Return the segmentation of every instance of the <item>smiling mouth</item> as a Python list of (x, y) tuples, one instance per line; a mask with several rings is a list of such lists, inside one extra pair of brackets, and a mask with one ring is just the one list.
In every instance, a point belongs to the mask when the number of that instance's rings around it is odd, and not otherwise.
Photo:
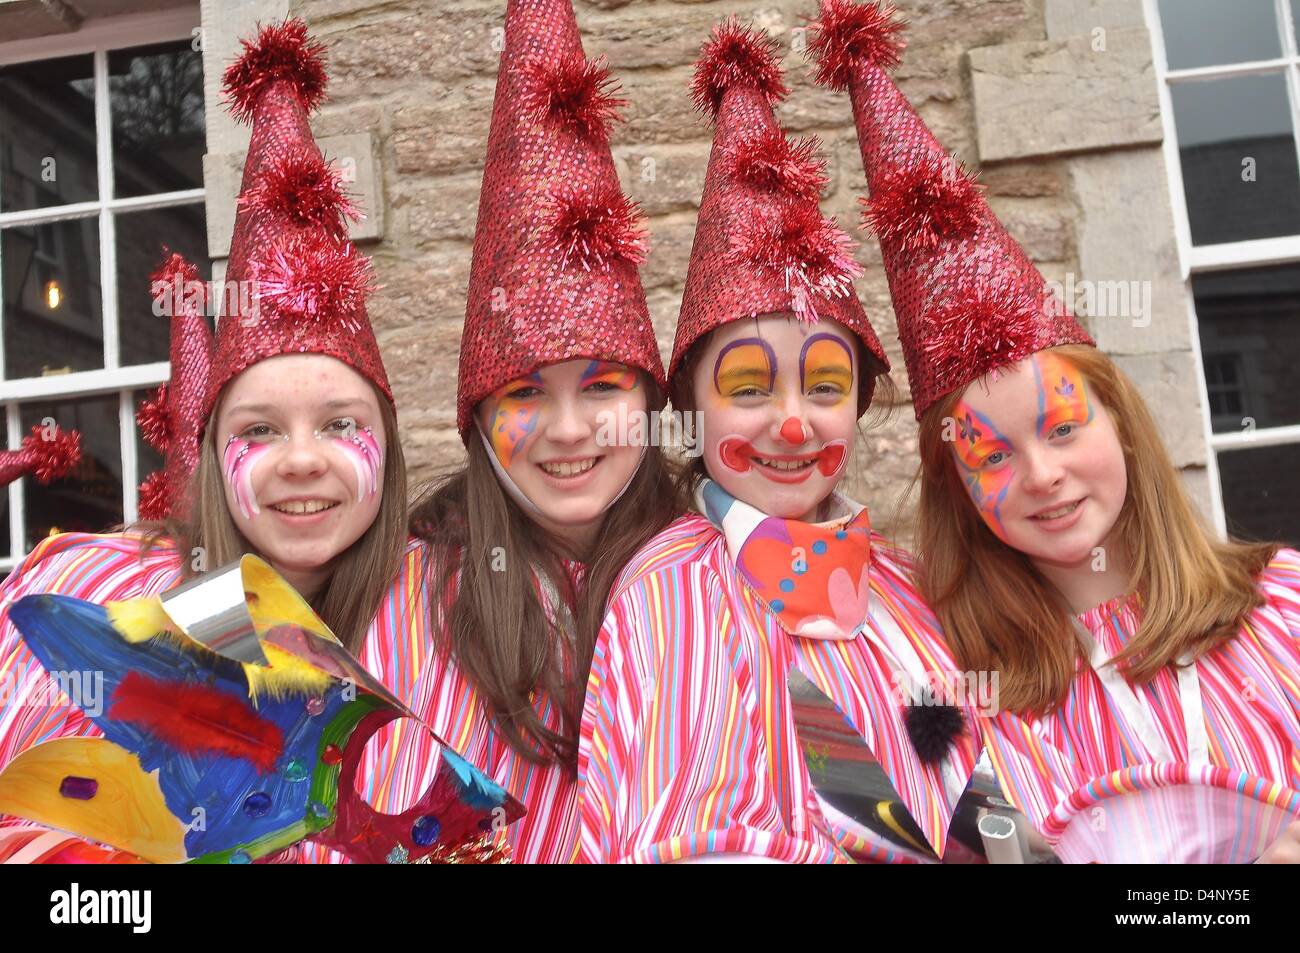
[(601, 459), (597, 457), (574, 461), (548, 462), (537, 464), (541, 469), (550, 476), (561, 479), (570, 478), (582, 475), (597, 465)]
[(797, 474), (816, 464), (821, 474), (828, 477), (838, 474), (843, 467), (847, 454), (847, 444), (841, 440), (831, 441), (813, 454), (760, 454), (755, 447), (743, 438), (732, 436), (719, 441), (719, 455), (722, 463), (736, 472), (744, 473), (755, 463), (770, 471)]
[(1081, 499), (1048, 511), (1041, 512), (1030, 517), (1032, 519), (1040, 521), (1045, 521), (1062, 518), (1071, 514), (1082, 504), (1083, 500)]
[(306, 500), (304, 501), (288, 501), (276, 504), (270, 504), (270, 508), (289, 515), (309, 515), (331, 509), (340, 505), (337, 501), (323, 500)]
[(794, 459), (766, 457), (756, 455), (749, 458), (751, 462), (771, 469), (783, 472), (796, 472), (804, 470), (814, 465), (819, 460), (816, 455), (801, 459)]

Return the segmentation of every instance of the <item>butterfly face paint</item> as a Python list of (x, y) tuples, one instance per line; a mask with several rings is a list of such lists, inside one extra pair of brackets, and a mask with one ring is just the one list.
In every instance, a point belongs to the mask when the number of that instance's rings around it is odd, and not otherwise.
[(1008, 541), (1001, 511), (1015, 474), (1015, 466), (1010, 457), (1013, 448), (1008, 437), (999, 432), (991, 421), (963, 401), (955, 407), (956, 429), (954, 449), (964, 484), (980, 516), (998, 538)]
[(534, 435), (540, 418), (542, 377), (538, 372), (506, 385), (489, 398), (495, 402), (488, 430), (488, 441), (497, 459), (504, 469), (509, 469), (516, 456), (522, 456)]
[(223, 472), (241, 512), (245, 519), (251, 519), (261, 512), (252, 485), (253, 469), (279, 442), (253, 442), (232, 434), (226, 444), (223, 455)]
[(1046, 439), (1064, 425), (1072, 424), (1082, 427), (1093, 420), (1093, 409), (1087, 394), (1086, 383), (1079, 369), (1058, 355), (1048, 352), (1040, 352), (1032, 357), (1038, 396), (1039, 413), (1037, 423), (1037, 431), (1040, 438)]

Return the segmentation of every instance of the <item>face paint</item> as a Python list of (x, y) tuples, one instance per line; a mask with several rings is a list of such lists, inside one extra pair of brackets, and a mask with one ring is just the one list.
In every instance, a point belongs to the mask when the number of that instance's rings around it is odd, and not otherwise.
[(790, 417), (781, 426), (779, 433), (783, 440), (795, 446), (801, 445), (807, 438), (802, 422), (796, 417)]
[(724, 398), (732, 398), (751, 388), (772, 391), (777, 372), (777, 362), (775, 354), (770, 344), (760, 338), (751, 337), (730, 342), (720, 352), (715, 362), (713, 381), (717, 393)]
[(1093, 409), (1087, 394), (1085, 383), (1082, 373), (1073, 364), (1057, 355), (1045, 352), (1041, 352), (1033, 356), (1032, 361), (1037, 388), (1039, 412), (1037, 422), (1037, 431), (1040, 437), (1046, 439), (1060, 426), (1071, 423), (1081, 426), (1088, 424), (1093, 418)]
[(248, 520), (260, 512), (252, 486), (252, 473), (255, 466), (276, 445), (272, 443), (254, 443), (231, 434), (224, 450), (223, 457), (223, 472), (243, 516)]
[(584, 371), (578, 387), (583, 390), (595, 384), (610, 384), (621, 390), (631, 391), (639, 385), (639, 376), (636, 371), (620, 364), (593, 360)]
[(542, 387), (541, 373), (534, 373), (504, 386), (493, 395), (495, 402), (488, 438), (494, 454), (504, 468), (509, 468), (516, 454), (522, 453), (535, 431), (539, 421), (541, 401), (537, 395), (513, 396), (513, 392)]
[[(359, 499), (368, 494), (373, 497), (379, 491), (379, 476), (383, 462), (383, 455), (372, 429), (368, 427), (357, 429), (354, 423), (347, 432), (335, 436), (338, 448), (347, 456), (353, 467), (357, 482), (357, 493)], [(329, 436), (318, 431), (316, 435), (318, 439)]]
[[(723, 464), (737, 473), (746, 473), (752, 469), (751, 459), (756, 455), (768, 459), (799, 461), (814, 459), (821, 474), (828, 477), (836, 475), (844, 467), (847, 457), (848, 446), (847, 441), (837, 439), (826, 443), (820, 450), (812, 454), (788, 455), (759, 454), (750, 442), (741, 437), (732, 435), (724, 438), (719, 442), (719, 457)], [(774, 472), (769, 472), (765, 475), (780, 482), (801, 482), (813, 472), (808, 468), (785, 478)]]
[(996, 454), (1008, 454), (1012, 451), (1011, 443), (985, 418), (962, 401), (955, 408), (958, 432), (954, 448), (966, 488), (981, 517), (999, 539), (1007, 541), (1000, 510), (1016, 471), (1010, 462), (988, 461)]
[(808, 336), (802, 347), (800, 357), (800, 384), (802, 392), (807, 393), (820, 386), (830, 385), (839, 393), (841, 401), (853, 393), (853, 356), (845, 342), (840, 338), (824, 332)]

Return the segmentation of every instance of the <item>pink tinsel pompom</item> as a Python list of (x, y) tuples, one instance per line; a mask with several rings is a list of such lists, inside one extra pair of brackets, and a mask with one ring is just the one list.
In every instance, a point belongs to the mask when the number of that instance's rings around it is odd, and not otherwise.
[(140, 518), (146, 520), (162, 520), (168, 518), (170, 507), (170, 498), (164, 470), (157, 470), (150, 474), (138, 489), (138, 510)]
[(647, 255), (646, 238), (638, 205), (630, 200), (614, 185), (593, 192), (570, 190), (553, 195), (543, 212), (539, 238), (542, 243), (560, 254), (564, 267), (577, 263), (585, 270), (606, 270), (615, 259), (622, 259), (636, 265), (643, 264)]
[(760, 210), (755, 221), (741, 226), (732, 242), (732, 253), (736, 258), (777, 276), (791, 295), (791, 309), (800, 319), (809, 322), (819, 320), (814, 299), (842, 297), (852, 294), (852, 280), (863, 272), (852, 256), (853, 242), (833, 220), (822, 215), (816, 205), (804, 203), (784, 203), (775, 209)]
[(245, 208), (271, 213), (288, 219), (297, 227), (318, 227), (339, 241), (345, 238), (347, 230), (343, 216), (358, 222), (361, 216), (345, 191), (340, 171), (325, 160), (312, 148), (304, 147), (273, 159), (263, 170), (260, 179), (239, 197), (239, 204)]
[(888, 170), (881, 178), (869, 199), (863, 199), (864, 223), (883, 243), (895, 246), (905, 253), (933, 250), (942, 240), (968, 236), (978, 228), (984, 216), (985, 203), (972, 174), (959, 162), (941, 154), (924, 156), (915, 166)]
[(812, 25), (816, 32), (809, 42), (809, 49), (817, 64), (815, 82), (837, 90), (845, 90), (856, 67), (862, 64), (876, 65), (883, 69), (892, 69), (898, 65), (905, 42), (900, 35), (906, 24), (897, 17), (894, 5), (873, 0), (869, 3), (858, 3), (853, 0), (822, 0), (819, 17)]
[(969, 286), (954, 288), (945, 295), (937, 308), (923, 316), (920, 330), (921, 348), (936, 380), (947, 382), (964, 378), (964, 372), (971, 367), (989, 370), (1019, 361), (1040, 349), (1045, 302), (1041, 293), (1021, 282), (980, 275)]
[(170, 446), (172, 436), (170, 418), (167, 405), (168, 384), (160, 384), (152, 396), (143, 400), (136, 416), (137, 423), (145, 440), (160, 453), (166, 453)]
[(294, 232), (289, 239), (276, 242), (252, 268), (259, 302), (276, 317), (303, 320), (318, 320), (331, 315), (352, 316), (361, 310), (369, 294), (375, 290), (370, 261), (349, 243), (339, 243), (317, 232)]
[(738, 143), (722, 152), (722, 171), (731, 178), (760, 189), (778, 191), (793, 199), (816, 202), (827, 180), (825, 163), (815, 156), (820, 143), (814, 136), (792, 141), (776, 127), (767, 127), (756, 133), (746, 136)]
[(576, 51), (563, 55), (557, 61), (534, 56), (520, 63), (522, 108), (538, 123), (558, 123), (583, 136), (602, 143), (608, 140), (609, 127), (620, 118), (618, 111), (627, 101), (617, 98), (618, 88), (610, 73), (603, 55), (592, 61)]
[(81, 456), (80, 435), (78, 431), (63, 431), (56, 427), (47, 439), (43, 426), (38, 424), (33, 426), (31, 433), (22, 440), (22, 452), (29, 463), (32, 472), (40, 483), (46, 484), (67, 474), (79, 461)]
[(749, 87), (759, 90), (772, 105), (782, 100), (788, 95), (777, 56), (779, 46), (776, 40), (762, 32), (743, 25), (733, 16), (714, 28), (710, 38), (702, 48), (691, 86), (691, 96), (695, 107), (711, 116), (716, 116), (724, 93), (730, 88)]
[(295, 97), (307, 113), (314, 111), (323, 100), (327, 78), (324, 65), (325, 46), (309, 36), (306, 24), (300, 19), (292, 18), (276, 25), (262, 27), (254, 41), (241, 40), (244, 51), (240, 58), (228, 67), (223, 76), (223, 90), (233, 115), (240, 121), (251, 121), (256, 103), (262, 92), (276, 81), (291, 82)]

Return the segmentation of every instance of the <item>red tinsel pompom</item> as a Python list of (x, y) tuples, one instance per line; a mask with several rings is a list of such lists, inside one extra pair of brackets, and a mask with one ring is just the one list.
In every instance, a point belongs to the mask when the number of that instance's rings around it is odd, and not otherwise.
[(775, 39), (762, 32), (741, 24), (733, 15), (715, 27), (709, 39), (702, 48), (691, 86), (692, 101), (697, 109), (715, 117), (726, 89), (740, 87), (756, 88), (774, 105), (788, 95), (778, 60), (779, 45)]
[(265, 305), (275, 317), (302, 320), (317, 320), (331, 315), (352, 316), (361, 310), (368, 295), (375, 290), (370, 261), (349, 243), (339, 243), (318, 232), (298, 232), (272, 245), (252, 267), (259, 305)]
[(732, 254), (737, 259), (755, 266), (777, 278), (790, 293), (792, 311), (802, 320), (809, 322), (819, 320), (814, 299), (842, 297), (852, 293), (852, 280), (863, 272), (852, 256), (853, 242), (833, 220), (822, 215), (816, 205), (804, 203), (782, 203), (778, 208), (761, 210), (755, 221), (739, 230), (732, 242)]
[(164, 383), (157, 388), (153, 395), (143, 401), (136, 415), (137, 423), (145, 440), (158, 451), (165, 454), (169, 449), (172, 436), (167, 401), (168, 385)]
[(327, 79), (324, 64), (325, 45), (309, 37), (306, 24), (300, 19), (290, 18), (277, 25), (262, 27), (255, 41), (240, 40), (245, 52), (224, 72), (223, 90), (233, 115), (240, 121), (248, 122), (252, 120), (255, 105), (261, 93), (270, 85), (279, 81), (291, 82), (296, 99), (309, 114), (323, 102)]
[(358, 222), (361, 217), (344, 188), (340, 171), (327, 161), (313, 148), (302, 147), (274, 159), (263, 169), (260, 179), (239, 198), (239, 204), (248, 209), (266, 212), (286, 218), (299, 228), (318, 227), (339, 241), (347, 237), (344, 216)]
[(922, 349), (937, 381), (972, 380), (993, 369), (1014, 363), (1039, 350), (1045, 302), (1040, 292), (1022, 282), (980, 275), (970, 285), (956, 288), (944, 295), (940, 306), (922, 318), (920, 332)]
[(870, 197), (861, 201), (864, 207), (863, 223), (884, 243), (896, 246), (905, 253), (931, 250), (943, 240), (969, 236), (979, 227), (985, 210), (981, 187), (974, 180), (974, 176), (958, 161), (941, 154), (929, 154), (912, 167), (887, 170)]
[(63, 431), (56, 427), (47, 438), (43, 425), (33, 425), (31, 433), (22, 440), (22, 452), (27, 459), (32, 472), (40, 483), (47, 484), (67, 474), (79, 461), (81, 456), (80, 435), (77, 431)]
[(157, 470), (152, 473), (140, 485), (138, 491), (138, 510), (140, 518), (144, 520), (164, 520), (169, 514), (170, 504), (168, 488), (164, 470)]
[(809, 42), (809, 49), (817, 64), (815, 82), (837, 90), (845, 90), (856, 67), (861, 64), (869, 64), (891, 70), (898, 65), (905, 42), (900, 35), (906, 24), (896, 16), (896, 9), (892, 4), (878, 0), (867, 3), (858, 3), (853, 0), (822, 0), (819, 18), (811, 24), (816, 32)]
[(179, 280), (183, 288), (193, 283), (202, 281), (197, 267), (183, 256), (164, 247), (164, 260), (150, 277), (150, 284), (172, 284)]
[(622, 259), (639, 266), (647, 259), (647, 244), (639, 207), (612, 184), (594, 191), (566, 190), (553, 195), (543, 211), (538, 237), (541, 244), (560, 254), (564, 267), (576, 263), (586, 270), (606, 270), (615, 259)]
[(618, 110), (628, 103), (617, 97), (618, 88), (606, 64), (605, 55), (591, 61), (575, 50), (556, 59), (530, 57), (520, 64), (522, 108), (538, 123), (556, 123), (594, 141), (603, 143), (607, 140), (610, 126), (620, 118)]
[(815, 203), (827, 181), (826, 164), (815, 155), (820, 144), (814, 136), (792, 141), (776, 127), (767, 127), (756, 133), (746, 136), (738, 143), (722, 152), (722, 171), (731, 178), (756, 188), (784, 193), (788, 198)]

